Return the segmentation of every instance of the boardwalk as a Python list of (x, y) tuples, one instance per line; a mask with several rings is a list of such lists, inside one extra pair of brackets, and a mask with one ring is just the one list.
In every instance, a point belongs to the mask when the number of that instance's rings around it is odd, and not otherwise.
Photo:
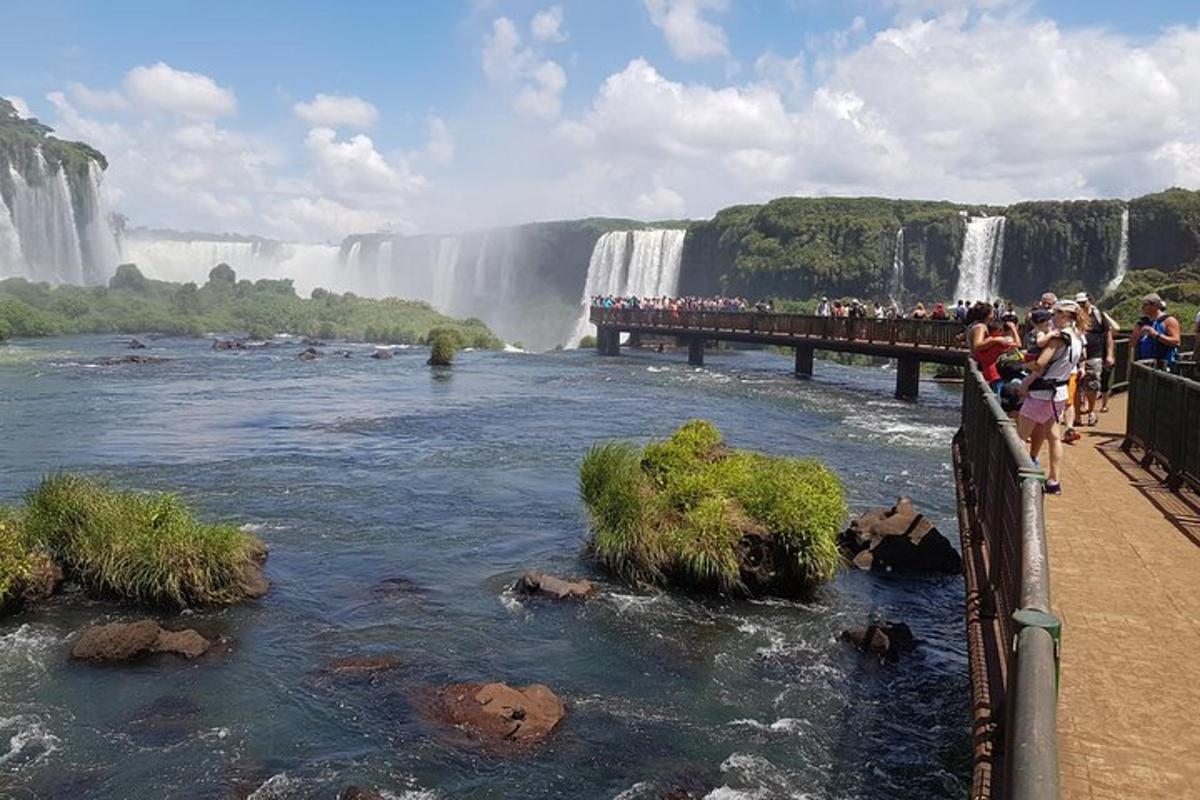
[(1170, 494), (1154, 477), (1118, 449), (1124, 429), (1125, 396), (1119, 396), (1097, 428), (1084, 428), (1085, 439), (1068, 448), (1062, 477), (1065, 495), (1045, 499), (1053, 607), (1064, 623), (1058, 720), (1062, 797), (1066, 800), (1096, 800), (1146, 798), (1200, 798), (1200, 593), (1200, 501), (1190, 508), (1181, 498), (1197, 501), (1196, 496)]

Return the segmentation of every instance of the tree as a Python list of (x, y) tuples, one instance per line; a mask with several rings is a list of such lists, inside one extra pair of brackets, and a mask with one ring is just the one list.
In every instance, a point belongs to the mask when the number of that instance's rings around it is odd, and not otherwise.
[(135, 264), (128, 263), (119, 265), (114, 275), (109, 282), (109, 287), (113, 289), (122, 289), (144, 294), (148, 287), (148, 282)]
[(237, 282), (237, 277), (235, 272), (227, 263), (220, 263), (211, 270), (208, 277), (209, 283), (215, 286), (222, 286), (233, 287)]

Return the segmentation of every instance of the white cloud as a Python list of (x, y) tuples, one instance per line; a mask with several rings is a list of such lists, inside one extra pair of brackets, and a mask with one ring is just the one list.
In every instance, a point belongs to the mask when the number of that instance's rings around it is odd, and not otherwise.
[(214, 118), (236, 114), (236, 99), (232, 90), (221, 87), (209, 77), (198, 73), (177, 70), (161, 61), (153, 65), (135, 67), (125, 74), (123, 82), (124, 91), (131, 100), (147, 110), (168, 112), (200, 118)]
[(130, 101), (117, 89), (99, 90), (94, 90), (78, 82), (72, 82), (67, 87), (71, 97), (78, 104), (91, 111), (118, 111), (127, 109)]
[(652, 23), (663, 31), (668, 45), (674, 55), (682, 61), (693, 62), (715, 57), (728, 56), (729, 52), (726, 34), (721, 27), (703, 16), (705, 11), (722, 12), (728, 7), (728, 0), (642, 0)]
[(552, 6), (538, 12), (531, 20), (531, 33), (534, 39), (541, 42), (547, 42), (560, 43), (566, 41), (568, 37), (566, 30), (563, 26), (564, 20), (563, 10), (561, 6)]
[(446, 166), (454, 162), (455, 152), (455, 142), (453, 134), (449, 127), (441, 117), (431, 114), (428, 120), (428, 138), (423, 154), (429, 161), (441, 166)]
[(293, 111), (298, 118), (314, 127), (336, 127), (369, 128), (375, 125), (379, 115), (377, 108), (369, 102), (357, 96), (317, 94), (311, 101), (294, 103)]
[(22, 97), (14, 95), (9, 95), (4, 97), (12, 104), (18, 115), (23, 118), (31, 118), (33, 115), (27, 103)]
[(324, 196), (309, 195), (289, 198), (270, 205), (263, 213), (263, 219), (275, 234), (286, 239), (310, 241), (316, 239), (336, 240), (352, 232), (366, 232), (389, 230), (405, 233), (415, 232), (412, 223), (402, 216), (381, 210), (354, 208)]
[(639, 194), (634, 201), (634, 208), (638, 215), (644, 218), (667, 218), (682, 215), (686, 207), (685, 199), (677, 192), (664, 186), (659, 186), (651, 190)]
[(519, 86), (514, 102), (515, 109), (524, 116), (546, 120), (555, 120), (561, 112), (562, 94), (567, 82), (566, 73), (557, 62), (550, 60), (539, 61), (533, 50), (522, 45), (520, 34), (510, 18), (501, 17), (494, 20), (491, 31), (485, 34), (482, 52), (482, 62), (484, 73), (493, 84), (506, 87)]
[(373, 141), (367, 135), (359, 134), (347, 140), (338, 140), (336, 132), (328, 128), (313, 128), (308, 134), (305, 143), (315, 163), (318, 180), (328, 188), (353, 194), (403, 193), (408, 194), (420, 189), (425, 183), (423, 178), (412, 173), (406, 162), (394, 160), (390, 162), (375, 149)]

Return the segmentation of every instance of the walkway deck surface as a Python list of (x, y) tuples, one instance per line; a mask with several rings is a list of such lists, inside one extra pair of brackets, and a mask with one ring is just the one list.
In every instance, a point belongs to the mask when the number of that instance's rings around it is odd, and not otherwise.
[(1144, 798), (1200, 798), (1200, 500), (1187, 494), (1173, 496), (1152, 474), (1119, 450), (1124, 430), (1125, 396), (1118, 396), (1095, 428), (1081, 428), (1085, 438), (1066, 448), (1062, 496), (1045, 498), (1053, 607), (1064, 623), (1058, 720), (1063, 800), (1128, 800)]

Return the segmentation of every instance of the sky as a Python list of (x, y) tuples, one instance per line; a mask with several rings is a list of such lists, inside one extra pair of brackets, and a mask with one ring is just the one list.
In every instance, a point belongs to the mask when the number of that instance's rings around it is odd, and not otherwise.
[(104, 189), (131, 225), (252, 234), (299, 241), (335, 241), (354, 231), (447, 232), (532, 221), (600, 215), (655, 219), (704, 218), (726, 206), (788, 195), (871, 195), (1003, 204), (1023, 199), (1129, 197), (1175, 185), (1200, 189), (1200, 4), (1192, 0), (960, 0), (459, 0), (371, 2), (136, 0), (108, 3), (43, 0), (6, 6), (0, 36), (0, 93), (64, 137), (88, 141), (109, 156)]

